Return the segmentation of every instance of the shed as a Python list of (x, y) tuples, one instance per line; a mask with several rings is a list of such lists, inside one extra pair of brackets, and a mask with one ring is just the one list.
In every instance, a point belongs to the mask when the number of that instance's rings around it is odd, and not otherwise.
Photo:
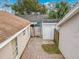
[(54, 40), (54, 30), (57, 23), (42, 23), (42, 35), (44, 40)]

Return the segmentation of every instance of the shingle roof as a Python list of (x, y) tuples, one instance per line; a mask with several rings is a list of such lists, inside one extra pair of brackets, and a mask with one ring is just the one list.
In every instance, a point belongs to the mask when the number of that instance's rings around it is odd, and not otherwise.
[(54, 23), (52, 22), (57, 23), (59, 21), (56, 19), (48, 19), (48, 15), (23, 15), (25, 16), (20, 16), (22, 17), (29, 20), (29, 21), (34, 22), (42, 21), (46, 23)]
[(2, 42), (11, 36), (18, 32), (22, 29), (26, 27), (26, 26), (30, 24), (30, 22), (24, 19), (14, 15), (10, 14), (6, 12), (0, 11), (0, 44)]

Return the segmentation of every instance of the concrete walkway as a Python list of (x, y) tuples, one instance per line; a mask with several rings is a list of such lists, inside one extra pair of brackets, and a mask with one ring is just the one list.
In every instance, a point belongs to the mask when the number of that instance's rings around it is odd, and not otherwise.
[(64, 59), (62, 55), (60, 54), (49, 54), (44, 51), (41, 46), (43, 43), (45, 41), (40, 38), (31, 38), (29, 43), (24, 52), (21, 58), (22, 59)]

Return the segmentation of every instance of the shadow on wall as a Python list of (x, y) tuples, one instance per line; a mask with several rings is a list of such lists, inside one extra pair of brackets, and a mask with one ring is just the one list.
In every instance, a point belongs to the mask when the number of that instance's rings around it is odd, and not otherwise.
[(59, 45), (59, 33), (55, 28), (54, 31), (54, 42), (55, 42), (58, 47)]

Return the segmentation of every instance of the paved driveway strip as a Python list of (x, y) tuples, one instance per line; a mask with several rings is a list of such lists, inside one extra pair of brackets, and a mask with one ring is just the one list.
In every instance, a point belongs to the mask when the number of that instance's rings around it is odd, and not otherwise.
[(29, 43), (28, 44), (28, 45), (25, 50), (21, 58), (22, 59), (64, 59), (62, 55), (60, 54), (49, 54), (44, 51), (41, 46), (43, 44), (44, 40), (40, 38), (34, 37), (35, 38), (31, 38)]

